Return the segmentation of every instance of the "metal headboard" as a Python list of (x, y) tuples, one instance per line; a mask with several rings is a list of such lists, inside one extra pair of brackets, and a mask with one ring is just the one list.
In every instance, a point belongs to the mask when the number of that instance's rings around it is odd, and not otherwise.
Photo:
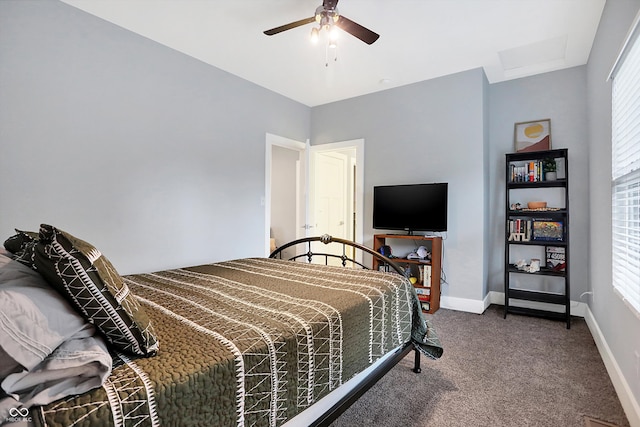
[[(306, 258), (308, 262), (312, 261), (313, 257), (324, 257), (325, 262), (328, 266), (329, 259), (340, 259), (342, 266), (346, 267), (348, 262), (355, 264), (365, 269), (369, 269), (367, 266), (347, 255), (347, 248), (352, 247), (367, 253), (377, 258), (384, 264), (389, 266), (400, 274), (404, 274), (403, 270), (392, 260), (369, 248), (358, 243), (340, 238), (335, 238), (327, 234), (320, 236), (310, 237), (294, 240), (279, 247), (270, 254), (268, 258), (278, 258), (282, 259), (282, 251), (292, 246), (300, 244), (306, 244), (307, 251), (289, 258), (290, 261), (295, 261), (301, 258)], [(327, 245), (331, 243), (342, 245), (342, 255), (323, 252), (313, 252), (311, 243), (319, 241)]]

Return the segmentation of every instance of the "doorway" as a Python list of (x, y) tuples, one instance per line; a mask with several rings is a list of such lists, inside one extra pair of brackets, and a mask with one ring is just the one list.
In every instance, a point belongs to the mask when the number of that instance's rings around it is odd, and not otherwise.
[[(307, 175), (306, 169), (307, 159), (307, 144), (302, 142), (266, 133), (265, 195), (264, 199), (266, 236), (265, 241), (265, 254), (269, 254), (278, 246), (289, 241), (304, 237), (306, 235), (305, 231), (307, 203), (306, 199)], [(293, 254), (283, 253), (283, 258)]]
[[(326, 234), (362, 243), (363, 239), (364, 183), (364, 139), (353, 140), (312, 146), (298, 141), (267, 134), (267, 151), (265, 205), (266, 231), (267, 231), (266, 246), (270, 246), (271, 239), (275, 238), (277, 246), (291, 240), (282, 236), (290, 236), (295, 234), (296, 238)], [(296, 223), (283, 218), (290, 215), (292, 208), (289, 202), (294, 197), (296, 201)], [(291, 176), (291, 170), (296, 170), (296, 190), (286, 183), (285, 175)], [(288, 214), (275, 207), (287, 204)], [(282, 232), (278, 224), (287, 224), (288, 231)], [(283, 161), (278, 160), (282, 154)]]

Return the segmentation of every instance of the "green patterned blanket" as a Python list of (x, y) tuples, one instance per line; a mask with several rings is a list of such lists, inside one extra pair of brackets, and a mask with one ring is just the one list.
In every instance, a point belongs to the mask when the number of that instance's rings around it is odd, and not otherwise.
[(413, 287), (404, 277), (391, 273), (254, 258), (124, 277), (126, 283), (150, 316), (160, 343), (160, 350), (155, 357), (135, 358), (114, 353), (114, 371), (103, 386), (90, 392), (59, 401), (33, 411), (35, 423), (45, 426), (279, 426), (401, 344), (411, 340), (425, 355), (438, 358), (443, 351), (434, 332), (423, 318)]

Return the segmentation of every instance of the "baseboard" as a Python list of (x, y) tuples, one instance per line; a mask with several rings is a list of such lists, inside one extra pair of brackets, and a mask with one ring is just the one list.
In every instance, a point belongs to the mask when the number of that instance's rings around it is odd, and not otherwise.
[(489, 304), (490, 303), (486, 303), (488, 297), (483, 300), (475, 300), (463, 298), (445, 296), (441, 296), (440, 305), (441, 308), (450, 309), (458, 311), (471, 312), (469, 313), (481, 314), (485, 311)]
[[(537, 309), (552, 311), (558, 311), (559, 307), (558, 305), (529, 301), (521, 301), (517, 304), (523, 307)], [(570, 301), (570, 312), (572, 316), (584, 317), (586, 308), (588, 307), (586, 303), (575, 301)], [(504, 299), (504, 292), (490, 291), (484, 301), (489, 301), (485, 308), (491, 304), (504, 305), (505, 297)]]
[(634, 396), (629, 385), (623, 375), (599, 327), (588, 306), (585, 309), (585, 321), (593, 337), (597, 347), (617, 394), (631, 427), (640, 427), (640, 405)]
[[(441, 296), (440, 306), (443, 308), (479, 314), (483, 313), (491, 304), (504, 305), (504, 293), (491, 290), (483, 300), (477, 300), (446, 296)], [(534, 302), (528, 302), (524, 301), (519, 304), (524, 307), (540, 309), (553, 311), (558, 309), (557, 305)], [(570, 311), (572, 316), (584, 317), (586, 304), (581, 302), (571, 301)]]

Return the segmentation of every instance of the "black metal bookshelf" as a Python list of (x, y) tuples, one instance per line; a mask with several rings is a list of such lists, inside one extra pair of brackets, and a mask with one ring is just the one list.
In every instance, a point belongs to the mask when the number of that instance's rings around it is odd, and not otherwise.
[[(505, 295), (504, 318), (508, 313), (543, 317), (565, 321), (568, 330), (571, 324), (570, 315), (569, 196), (568, 149), (556, 149), (543, 151), (511, 153), (506, 154), (505, 228), (505, 254), (504, 277)], [(530, 209), (525, 206), (513, 206), (516, 196), (527, 198), (527, 190), (538, 189), (536, 194), (544, 193), (546, 189), (561, 189), (563, 206)], [(539, 271), (531, 272), (516, 267), (513, 252), (517, 246), (530, 246), (541, 247), (545, 255), (541, 262)], [(518, 275), (527, 275), (534, 278), (527, 281), (534, 282), (550, 277), (563, 279), (562, 292), (551, 292), (513, 287), (513, 282), (517, 282)], [(551, 180), (546, 177), (542, 165), (542, 160), (554, 158), (564, 176)], [(548, 248), (563, 248), (564, 254), (564, 268), (557, 268), (552, 265), (547, 265)], [(550, 237), (535, 227), (543, 222), (553, 224), (558, 234)], [(514, 223), (521, 228), (514, 232)]]

